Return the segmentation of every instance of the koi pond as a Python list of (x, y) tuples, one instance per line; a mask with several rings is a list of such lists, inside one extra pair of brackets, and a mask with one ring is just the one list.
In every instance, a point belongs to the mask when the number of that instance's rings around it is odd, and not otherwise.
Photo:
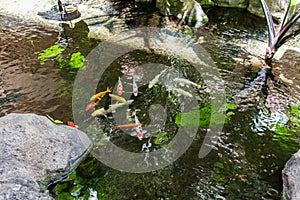
[[(75, 78), (86, 58), (102, 42), (87, 37), (88, 31), (86, 24), (82, 21), (76, 23), (72, 29), (62, 24), (59, 30), (48, 29), (1, 15), (0, 84), (0, 117), (13, 112), (20, 113), (33, 113), (50, 116), (63, 122), (74, 121), (74, 111), (85, 116), (78, 128), (84, 130), (94, 142), (96, 150), (73, 172), (66, 178), (55, 184), (49, 186), (50, 193), (56, 199), (281, 199), (282, 188), (281, 171), (291, 155), (299, 149), (300, 114), (299, 107), (300, 89), (299, 52), (287, 50), (281, 59), (274, 61), (273, 76), (266, 76), (265, 72), (246, 63), (250, 55), (244, 48), (248, 46), (261, 57), (264, 53), (259, 44), (255, 46), (254, 41), (266, 42), (267, 35), (265, 21), (242, 10), (214, 8), (206, 11), (210, 21), (208, 26), (197, 33), (199, 37), (198, 41), (210, 56), (221, 78), (217, 84), (204, 81), (185, 58), (179, 58), (174, 55), (151, 51), (135, 50), (121, 56), (109, 65), (98, 79), (92, 93), (80, 89), (75, 95), (73, 89)], [(161, 169), (147, 172), (148, 155), (166, 147), (175, 138), (180, 126), (197, 127), (190, 145), (176, 161), (168, 163)], [(127, 151), (142, 154), (144, 159), (132, 173), (111, 168), (100, 162), (95, 153), (109, 141)], [(220, 84), (224, 87), (224, 104), (220, 109), (224, 114), (224, 125), (217, 140), (212, 143), (210, 153), (201, 159), (198, 155), (210, 125), (223, 124), (218, 115), (213, 119), (213, 106), (209, 98), (211, 89), (217, 91)], [(145, 25), (151, 17), (140, 13), (135, 20), (129, 20), (128, 25), (137, 27)], [(181, 109), (198, 107), (200, 117)], [(281, 81), (278, 77), (281, 72), (294, 84)], [(152, 65), (144, 66), (148, 63), (159, 63), (159, 67), (151, 73)], [(109, 157), (119, 163), (128, 157)], [(120, 107), (114, 113), (106, 112), (112, 106)], [(195, 30), (185, 27), (183, 33), (188, 35)], [(75, 97), (80, 99), (81, 104), (74, 108), (74, 102)], [(290, 42), (300, 47), (298, 37)], [(86, 76), (80, 82), (91, 79)], [(147, 82), (142, 81), (143, 77), (147, 77)], [(108, 109), (95, 112), (103, 107)], [(103, 92), (92, 98), (97, 92)], [(119, 106), (123, 102), (125, 107)]]

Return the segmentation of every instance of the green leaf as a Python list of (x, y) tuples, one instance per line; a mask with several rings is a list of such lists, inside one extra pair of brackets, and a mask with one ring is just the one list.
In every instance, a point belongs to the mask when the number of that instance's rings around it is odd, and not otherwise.
[[(213, 113), (212, 112), (212, 105), (208, 105), (200, 109), (196, 108), (190, 112), (182, 113), (177, 114), (175, 121), (176, 124), (179, 125), (190, 127), (194, 127), (196, 126), (201, 128), (205, 128), (209, 127), (210, 124), (223, 124), (226, 116), (224, 116), (223, 112), (217, 111)], [(232, 111), (227, 117), (234, 114)], [(234, 106), (231, 107), (234, 108)]]
[(77, 69), (81, 67), (85, 59), (86, 58), (82, 55), (81, 54), (80, 52), (75, 52), (77, 53), (73, 53), (70, 60), (69, 64), (72, 68), (76, 68)]
[(154, 144), (160, 145), (166, 143), (169, 139), (168, 133), (162, 132), (159, 133), (154, 136), (155, 137), (154, 142)]
[(270, 126), (272, 141), (278, 143), (281, 147), (283, 149), (288, 152), (293, 152), (300, 147), (297, 141), (299, 138), (297, 134), (295, 134), (299, 131), (300, 127), (300, 122), (299, 113), (300, 115), (299, 109), (299, 105), (295, 105), (297, 106), (290, 106), (288, 110), (287, 108), (287, 112), (286, 116), (287, 116), (289, 120), (286, 125), (279, 122)]
[(200, 120), (200, 115), (199, 110), (192, 110), (192, 111), (184, 113), (181, 113), (176, 116), (175, 122), (177, 125), (193, 127), (198, 127), (201, 119)]
[(53, 123), (58, 124), (63, 124), (63, 122), (59, 120), (54, 119), (47, 114), (46, 117), (47, 115), (48, 119), (52, 121)]
[(63, 122), (59, 120), (54, 120), (53, 122), (56, 124), (63, 124)]
[(52, 117), (47, 114), (46, 115), (48, 118), (49, 119), (53, 122), (54, 120)]
[(68, 175), (68, 177), (64, 180), (68, 181), (75, 180), (77, 175), (76, 171), (73, 171), (72, 173)]
[(231, 111), (230, 110), (227, 114), (228, 118), (229, 117), (233, 115), (235, 115), (235, 113)]
[(290, 2), (290, 6), (295, 6), (300, 3), (300, 0), (291, 0)]
[(237, 109), (237, 105), (233, 103), (226, 103), (225, 106), (226, 106), (228, 110), (233, 110)]
[(81, 191), (84, 187), (84, 186), (77, 184), (79, 185), (74, 186), (71, 191), (71, 195), (75, 197), (78, 197), (80, 195)]
[(36, 52), (34, 53), (38, 55), (38, 59), (40, 60), (40, 64), (43, 65), (47, 59), (54, 57), (60, 54), (64, 49), (65, 48), (63, 48), (56, 44), (57, 45), (54, 45), (44, 50)]

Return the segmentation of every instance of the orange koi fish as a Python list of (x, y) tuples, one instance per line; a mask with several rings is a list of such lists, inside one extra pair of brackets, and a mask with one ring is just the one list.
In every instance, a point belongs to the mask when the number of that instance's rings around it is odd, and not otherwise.
[(86, 111), (88, 111), (95, 107), (98, 103), (99, 103), (100, 99), (98, 99), (94, 102), (89, 103), (86, 107)]
[(109, 89), (105, 90), (107, 91), (103, 91), (98, 93), (94, 95), (90, 98), (91, 101), (99, 99), (101, 99), (106, 93), (113, 92)]
[(122, 95), (123, 91), (123, 87), (120, 77), (119, 77), (117, 89), (117, 93), (118, 95)]
[(67, 125), (71, 127), (76, 128), (76, 126), (73, 122), (69, 121), (68, 120)]
[[(117, 125), (112, 127), (112, 131), (114, 131), (121, 128), (131, 128), (137, 126), (137, 124), (133, 123), (128, 123), (130, 124)], [(142, 126), (142, 124), (138, 124), (138, 126)]]
[(140, 124), (141, 124), (136, 115), (135, 116), (135, 128), (136, 134), (139, 140), (142, 140), (143, 138), (143, 132), (142, 128)]
[(133, 75), (133, 92), (134, 96), (137, 96), (138, 94), (138, 88), (137, 84), (135, 80), (135, 78)]

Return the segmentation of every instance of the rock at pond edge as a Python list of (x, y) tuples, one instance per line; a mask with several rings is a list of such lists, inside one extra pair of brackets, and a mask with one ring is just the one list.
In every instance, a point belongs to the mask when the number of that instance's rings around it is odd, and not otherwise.
[(283, 197), (284, 199), (293, 200), (299, 200), (300, 198), (300, 150), (294, 154), (293, 155), (288, 161), (285, 166), (285, 167), (282, 172), (283, 186)]
[(0, 149), (0, 199), (53, 199), (42, 192), (45, 191), (48, 184), (58, 181), (74, 170), (90, 151), (92, 147), (92, 143), (86, 134), (77, 129), (63, 125), (55, 125), (45, 117), (34, 114), (10, 114), (0, 118), (0, 140), (1, 144)]

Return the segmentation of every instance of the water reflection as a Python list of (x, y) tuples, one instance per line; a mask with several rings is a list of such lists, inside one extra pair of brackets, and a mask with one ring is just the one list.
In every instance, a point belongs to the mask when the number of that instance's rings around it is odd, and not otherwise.
[(49, 114), (57, 116), (63, 115), (62, 116), (70, 118), (70, 114), (63, 114), (65, 111), (70, 110), (70, 106), (65, 103), (70, 101), (70, 100), (62, 98), (57, 93), (57, 89), (61, 87), (64, 82), (57, 82), (61, 80), (58, 69), (53, 67), (53, 62), (49, 62), (42, 66), (34, 53), (34, 52), (43, 49), (47, 48), (55, 43), (57, 32), (44, 29), (35, 25), (25, 23), (25, 22), (1, 16), (1, 29), (0, 33), (1, 37), (1, 50), (0, 57), (1, 67), (0, 71), (1, 81), (0, 80), (1, 100), (1, 116), (13, 112), (17, 112), (22, 113), (31, 112), (39, 114)]
[[(83, 178), (81, 184), (86, 188), (92, 188), (112, 199), (150, 198), (155, 199), (229, 199), (278, 199), (282, 190), (281, 181), (281, 171), (286, 161), (297, 146), (287, 150), (272, 140), (272, 123), (286, 123), (285, 112), (288, 105), (293, 105), (299, 101), (300, 91), (299, 69), (300, 57), (298, 52), (288, 50), (281, 60), (274, 63), (274, 80), (268, 77), (266, 85), (256, 85), (245, 97), (226, 125), (220, 138), (213, 146), (213, 152), (203, 159), (198, 159), (198, 152), (203, 140), (206, 130), (200, 129), (191, 147), (178, 161), (161, 170), (144, 174), (133, 174), (123, 173), (106, 167), (90, 156), (78, 169), (76, 173)], [(51, 46), (57, 41), (58, 32), (1, 16), (0, 27), (0, 64), (0, 116), (13, 112), (31, 112), (44, 115), (49, 114), (58, 119), (67, 120), (72, 117), (70, 98), (62, 97), (57, 91), (70, 79), (62, 80), (62, 72), (51, 59), (45, 65), (41, 65), (33, 53)], [(241, 25), (246, 17), (237, 17), (230, 20), (224, 18), (225, 13), (219, 12), (208, 13), (211, 23), (207, 30), (211, 33), (204, 36), (204, 46), (214, 59), (225, 82), (227, 93), (226, 98), (231, 99), (236, 96), (256, 78), (260, 77), (256, 71), (252, 71), (232, 59), (240, 56), (240, 50), (254, 40), (265, 41), (264, 27), (257, 27), (258, 22), (249, 20), (250, 25)], [(125, 149), (141, 150), (141, 145), (121, 134), (114, 134), (114, 142)], [(137, 65), (129, 56), (120, 60), (121, 69), (110, 72), (114, 74), (116, 80), (121, 73), (131, 75), (134, 71), (130, 65)], [(82, 35), (74, 33), (67, 36), (73, 38), (78, 38), (80, 51), (86, 56), (90, 49), (98, 44), (94, 41), (81, 39)], [(290, 85), (282, 82), (279, 77), (280, 73), (294, 82)], [(80, 29), (85, 36), (89, 33), (84, 23), (78, 23)], [(155, 101), (154, 95), (148, 95), (150, 101)], [(147, 122), (149, 115), (139, 117)], [(133, 82), (129, 78), (123, 84)], [(147, 146), (152, 151), (154, 146), (150, 147), (148, 142)], [(98, 135), (94, 135), (98, 140), (102, 142)], [(299, 40), (293, 41), (299, 46)], [(241, 48), (240, 43), (247, 44)], [(111, 87), (116, 82), (111, 81)], [(100, 127), (90, 127), (98, 130)], [(103, 139), (108, 139), (104, 134)], [(68, 185), (71, 189), (74, 185)]]

